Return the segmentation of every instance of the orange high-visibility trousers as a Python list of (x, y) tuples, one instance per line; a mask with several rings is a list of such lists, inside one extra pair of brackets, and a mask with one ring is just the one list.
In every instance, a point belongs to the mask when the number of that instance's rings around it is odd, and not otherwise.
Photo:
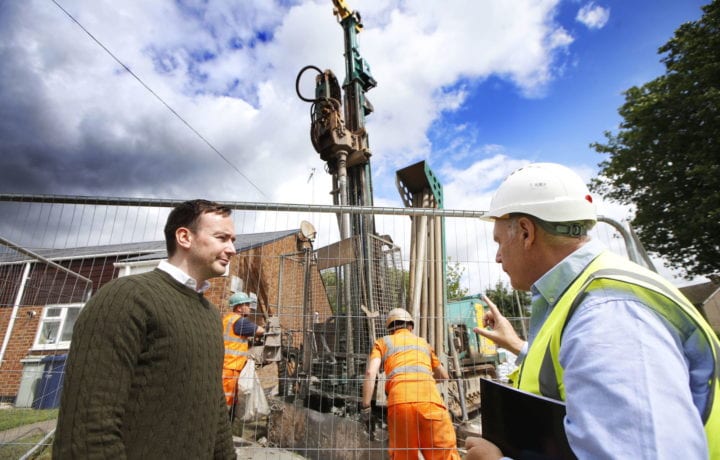
[(434, 403), (424, 402), (390, 405), (388, 409), (389, 449), (390, 458), (394, 460), (417, 460), (419, 450), (426, 460), (461, 460), (457, 449), (456, 434), (449, 413), (445, 407)]
[(237, 392), (237, 388), (239, 376), (241, 371), (240, 370), (226, 369), (224, 367), (222, 374), (223, 386), (225, 397), (227, 407), (229, 411), (234, 407)]

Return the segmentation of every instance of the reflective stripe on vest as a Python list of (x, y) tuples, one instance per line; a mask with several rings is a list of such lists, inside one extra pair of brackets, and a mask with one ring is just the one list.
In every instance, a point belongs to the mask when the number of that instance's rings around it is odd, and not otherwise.
[(387, 349), (386, 354), (382, 358), (381, 364), (385, 365), (384, 364), (385, 360), (389, 357), (397, 353), (407, 351), (415, 350), (421, 352), (425, 354), (431, 359), (431, 355), (429, 349), (416, 344), (397, 346), (395, 346), (391, 338), (393, 336), (384, 336), (383, 339), (385, 343)]
[[(409, 351), (417, 351), (427, 355), (428, 359), (431, 360), (431, 354), (429, 346), (422, 346), (418, 344), (395, 346), (392, 340), (391, 336), (384, 336), (383, 339), (387, 349), (386, 353), (381, 357), (381, 365), (384, 370), (385, 361), (390, 357), (398, 353)], [(414, 365), (410, 366), (400, 366), (393, 369), (390, 373), (386, 374), (386, 379), (390, 380), (393, 376), (404, 373), (419, 373), (433, 375), (431, 370), (424, 366), (418, 365)]]
[(394, 369), (393, 371), (386, 375), (386, 378), (389, 379), (398, 374), (405, 373), (418, 373), (427, 374), (431, 376), (433, 375), (431, 371), (429, 371), (426, 367), (422, 366), (401, 366)]
[(713, 374), (708, 382), (709, 390), (707, 405), (701, 416), (704, 424), (711, 458), (720, 458), (720, 409), (720, 342), (710, 326), (695, 308), (675, 287), (658, 275), (609, 252), (604, 252), (592, 261), (560, 297), (529, 349), (520, 367), (517, 381), (514, 385), (523, 390), (560, 400), (565, 400), (563, 377), (564, 370), (559, 362), (559, 353), (562, 334), (567, 323), (588, 292), (598, 289), (608, 289), (629, 292), (660, 315), (674, 327), (684, 340), (694, 334), (698, 335), (707, 343), (714, 362)]

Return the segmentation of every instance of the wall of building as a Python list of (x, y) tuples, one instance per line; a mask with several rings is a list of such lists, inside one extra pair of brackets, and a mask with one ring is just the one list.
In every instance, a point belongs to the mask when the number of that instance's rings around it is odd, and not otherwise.
[(718, 335), (720, 338), (720, 288), (714, 292), (714, 293), (705, 303), (703, 306), (704, 312), (707, 319), (713, 329)]
[[(22, 359), (32, 355), (39, 355), (43, 356), (55, 353), (41, 352), (30, 352), (39, 323), (42, 310), (42, 306), (25, 306), (18, 308), (12, 335), (9, 342), (2, 362), (0, 366), (0, 400), (13, 402), (21, 380), (23, 369)], [(0, 340), (4, 339), (11, 317), (13, 308), (1, 308), (0, 313), (0, 329), (2, 336)]]

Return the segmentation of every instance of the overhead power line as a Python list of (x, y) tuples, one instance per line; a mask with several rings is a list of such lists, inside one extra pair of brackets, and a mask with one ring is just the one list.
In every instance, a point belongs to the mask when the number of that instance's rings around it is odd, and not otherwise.
[(144, 87), (149, 92), (158, 100), (173, 114), (189, 129), (196, 135), (211, 149), (258, 191), (263, 197), (268, 198), (259, 187), (243, 173), (226, 157), (209, 141), (164, 100), (137, 75), (117, 57), (101, 42), (89, 31), (70, 13), (66, 10), (55, 0), (51, 0), (56, 6), (74, 22), (97, 44)]

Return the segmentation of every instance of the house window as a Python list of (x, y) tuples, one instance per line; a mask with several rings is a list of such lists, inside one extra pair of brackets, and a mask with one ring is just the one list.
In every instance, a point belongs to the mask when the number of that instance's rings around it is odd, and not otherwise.
[(73, 329), (78, 316), (84, 304), (64, 304), (62, 305), (48, 305), (43, 311), (37, 335), (34, 344), (33, 349), (40, 350), (46, 350), (65, 349), (69, 348), (71, 338)]

